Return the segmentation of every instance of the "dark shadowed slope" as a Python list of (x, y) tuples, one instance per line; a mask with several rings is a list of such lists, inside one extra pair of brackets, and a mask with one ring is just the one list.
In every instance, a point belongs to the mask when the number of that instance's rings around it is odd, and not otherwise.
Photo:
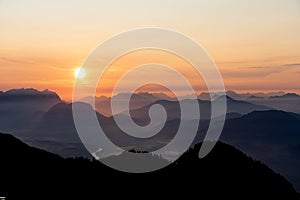
[(286, 177), (290, 181), (291, 181), (298, 190), (300, 190), (300, 152), (296, 150), (300, 144), (300, 115), (281, 111), (256, 111), (239, 118), (227, 120), (220, 139), (238, 148), (256, 158), (264, 162), (273, 169)]
[[(22, 160), (26, 159), (29, 163), (32, 162), (36, 162), (36, 163), (40, 162), (41, 165), (43, 165), (43, 161), (51, 161), (55, 162), (63, 159), (60, 156), (50, 153), (46, 151), (31, 147), (13, 136), (9, 134), (4, 134), (0, 133), (0, 156), (2, 163), (1, 161), (2, 164), (6, 163), (8, 166), (10, 161), (11, 162), (15, 160)], [(22, 170), (21, 167), (20, 170)]]
[(218, 105), (221, 101), (221, 99), (226, 98), (227, 102), (227, 113), (233, 113), (246, 114), (255, 111), (259, 111), (270, 110), (271, 108), (264, 106), (258, 105), (251, 103), (245, 101), (237, 100), (228, 96), (221, 96), (214, 100)]
[[(72, 110), (72, 104), (64, 103), (59, 103), (54, 105), (50, 110), (46, 112), (31, 131), (27, 133), (27, 137), (24, 138), (24, 140), (33, 146), (45, 149), (50, 152), (58, 154), (64, 157), (69, 157), (82, 156), (89, 157), (90, 155), (85, 148), (82, 143), (77, 133), (73, 119)], [(74, 103), (80, 105), (86, 105), (90, 114), (94, 114), (95, 112), (92, 107), (87, 104), (81, 103)], [(104, 121), (106, 118), (98, 113), (96, 113), (100, 121)]]
[(277, 174), (261, 163), (253, 160), (231, 146), (220, 143), (218, 143), (215, 149), (205, 158), (201, 160), (198, 157), (199, 145), (185, 153), (178, 161), (161, 170), (149, 173), (141, 174), (132, 174), (119, 172), (105, 166), (97, 161), (90, 161), (86, 159), (63, 159), (55, 155), (27, 146), (12, 136), (3, 134), (0, 134), (0, 153), (1, 165), (1, 173), (0, 194), (12, 199), (16, 198), (31, 199), (49, 199), (55, 197), (61, 197), (62, 193), (69, 199), (83, 197), (90, 200), (92, 196), (99, 198), (109, 195), (113, 198), (121, 194), (123, 198), (131, 198), (141, 192), (151, 198), (157, 197), (158, 193), (161, 198), (182, 195), (188, 198), (197, 196), (202, 197), (202, 196), (245, 199), (250, 197), (271, 198), (278, 197), (288, 199), (297, 199), (297, 194), (291, 186), (284, 178)]

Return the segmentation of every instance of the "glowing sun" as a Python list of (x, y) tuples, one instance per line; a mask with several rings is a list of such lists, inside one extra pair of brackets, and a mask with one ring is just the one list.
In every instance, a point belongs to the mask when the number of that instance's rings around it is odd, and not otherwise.
[(83, 68), (79, 68), (75, 69), (75, 70), (74, 74), (76, 78), (84, 78), (86, 75), (86, 70)]

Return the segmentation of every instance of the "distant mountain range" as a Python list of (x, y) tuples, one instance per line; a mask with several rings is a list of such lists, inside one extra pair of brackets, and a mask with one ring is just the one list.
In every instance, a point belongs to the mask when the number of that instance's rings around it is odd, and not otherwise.
[[(20, 134), (16, 134), (32, 145), (41, 148), (43, 148), (51, 152), (59, 154), (65, 157), (76, 156), (89, 156), (82, 144), (77, 134), (72, 115), (72, 104), (64, 103), (58, 103), (52, 107), (49, 111), (45, 112), (40, 119), (30, 131)], [(177, 131), (179, 126), (180, 112), (179, 103), (175, 101), (160, 100), (139, 109), (131, 111), (131, 115), (138, 124), (143, 125), (149, 123), (148, 111), (151, 106), (155, 104), (160, 104), (167, 110), (168, 116), (168, 121), (165, 127), (160, 132), (160, 133), (148, 139), (139, 139), (125, 134), (116, 124), (112, 117), (106, 117), (98, 113), (97, 114), (100, 123), (104, 131), (108, 133), (107, 136), (116, 144), (127, 149), (133, 147), (142, 150), (152, 151), (161, 147), (167, 143), (173, 138)], [(269, 108), (262, 106), (257, 106), (253, 104), (241, 101), (237, 101), (228, 97), (228, 118), (232, 118), (237, 117), (255, 110), (268, 110)], [(201, 120), (208, 120), (210, 117), (210, 101), (206, 101), (198, 100), (201, 114)], [(188, 108), (189, 102), (194, 100), (183, 100), (183, 104), (186, 104), (185, 108)], [(198, 119), (188, 118), (184, 120), (200, 120)], [(156, 121), (157, 125), (162, 121)], [(124, 115), (123, 117), (129, 118), (129, 116)], [(92, 107), (89, 112), (93, 112)], [(219, 98), (214, 101), (219, 101)]]
[(268, 98), (273, 99), (298, 99), (299, 101), (300, 97), (298, 94), (292, 93), (288, 93), (280, 96), (271, 96)]
[[(153, 191), (160, 190), (159, 195), (171, 197), (180, 195), (188, 196), (196, 193), (203, 197), (240, 198), (242, 194), (250, 198), (275, 198), (298, 199), (299, 195), (287, 181), (281, 176), (275, 173), (265, 165), (247, 156), (233, 147), (222, 143), (218, 143), (212, 152), (205, 159), (199, 159), (198, 155), (200, 144), (189, 150), (178, 160), (165, 168), (154, 172), (141, 174), (132, 174), (120, 172), (109, 168), (95, 160), (91, 161), (83, 158), (69, 159), (64, 159), (56, 155), (28, 146), (12, 136), (7, 134), (0, 134), (0, 154), (1, 164), (0, 169), (1, 173), (0, 190), (0, 195), (13, 199), (25, 198), (26, 199), (47, 199), (65, 196), (69, 198), (77, 198), (82, 195), (87, 199), (95, 198), (107, 195), (111, 197), (116, 196), (111, 191), (112, 187), (119, 195), (121, 192), (123, 198), (132, 197), (132, 193), (133, 186), (135, 191), (142, 191), (151, 189), (151, 192), (147, 192), (147, 196), (153, 198), (157, 197), (157, 193)], [(118, 156), (114, 156), (107, 158), (114, 162), (119, 159), (123, 160), (126, 153)], [(160, 158), (153, 155), (152, 160), (156, 159), (161, 162)]]
[[(131, 110), (130, 114), (134, 119), (138, 119), (142, 121), (146, 124), (149, 122), (148, 111), (152, 105), (159, 104), (163, 106), (166, 110), (168, 114), (168, 120), (179, 119), (181, 114), (180, 110), (180, 106), (179, 101), (173, 101), (161, 100), (152, 103), (144, 107), (135, 110)], [(271, 108), (264, 106), (257, 105), (243, 101), (239, 101), (232, 98), (228, 96), (221, 96), (213, 100), (216, 104), (216, 105), (220, 105), (222, 101), (221, 102), (222, 97), (227, 99), (227, 113), (232, 113), (245, 114), (249, 113), (253, 111), (270, 110)], [(186, 99), (188, 100), (182, 100), (180, 103), (182, 103), (186, 109), (192, 109), (187, 112), (192, 112), (193, 107), (190, 107), (191, 101), (198, 101), (200, 111), (201, 119), (204, 120), (210, 119), (211, 115), (211, 101), (205, 100), (192, 100)], [(184, 120), (193, 120), (194, 118), (189, 117)]]
[(40, 91), (37, 90), (32, 88), (24, 88), (20, 89), (12, 89), (5, 92), (0, 91), (0, 100), (1, 102), (6, 101), (20, 101), (20, 100), (24, 101), (28, 100), (29, 101), (41, 99), (47, 99), (45, 100), (54, 99), (60, 101), (61, 101), (60, 97), (54, 92), (48, 90)]
[[(264, 98), (268, 98), (272, 96), (281, 96), (287, 94), (281, 91), (277, 92), (262, 93), (264, 92), (246, 93), (238, 93), (234, 91), (230, 90), (229, 90), (225, 92), (227, 93), (226, 94), (232, 98), (233, 98), (237, 100), (245, 100), (252, 97)], [(206, 92), (204, 92), (199, 95), (198, 96), (199, 99), (206, 100), (210, 100), (210, 94)], [(216, 92), (214, 93), (212, 93), (212, 95), (213, 99), (218, 97), (219, 95), (220, 97), (220, 93)]]
[[(264, 93), (260, 92), (256, 93), (237, 93), (230, 90), (225, 93), (228, 95), (226, 96), (238, 101), (242, 101), (254, 104), (258, 106), (259, 105), (274, 109), (283, 110), (283, 111), (300, 113), (300, 95), (293, 93), (276, 92)], [(161, 100), (172, 101), (170, 102), (177, 101), (177, 99), (168, 96), (162, 93), (136, 93), (132, 95), (130, 103), (130, 110), (135, 110), (140, 109)], [(106, 116), (112, 116), (111, 107), (111, 98), (103, 96), (101, 97), (95, 97), (95, 109), (100, 113)], [(220, 93), (213, 93), (211, 98), (209, 93), (204, 92), (198, 95), (198, 99), (204, 101), (209, 101), (214, 100), (220, 97)], [(111, 97), (117, 102), (122, 102), (126, 98), (132, 94), (129, 93), (124, 93)], [(91, 104), (93, 97), (87, 97), (80, 100), (86, 103)], [(121, 113), (125, 110), (116, 108), (117, 113)], [(182, 100), (185, 99), (191, 99), (187, 94), (186, 98), (182, 97), (178, 98)]]
[[(227, 98), (227, 110), (225, 126), (221, 136), (221, 140), (236, 147), (250, 155), (264, 162), (274, 170), (285, 176), (288, 180), (292, 182), (296, 189), (300, 192), (300, 136), (300, 115), (296, 114), (300, 108), (300, 102), (297, 94), (274, 93), (266, 94), (255, 93), (251, 94), (238, 94), (232, 91), (225, 96), (213, 95), (213, 100), (216, 104), (223, 98)], [(63, 102), (56, 93), (48, 91), (39, 91), (32, 89), (20, 89), (0, 93), (0, 131), (9, 132), (31, 145), (65, 157), (74, 157), (78, 156), (91, 157), (79, 138), (72, 118), (72, 104)], [(114, 143), (127, 150), (132, 149), (151, 152), (167, 144), (174, 138), (180, 123), (180, 110), (178, 100), (166, 96), (162, 94), (136, 93), (132, 98), (130, 114), (134, 121), (140, 125), (146, 125), (149, 121), (148, 111), (153, 104), (160, 104), (165, 108), (168, 115), (166, 124), (158, 134), (152, 137), (142, 139), (133, 137), (122, 132), (112, 117), (96, 113), (99, 121), (108, 138)], [(192, 101), (197, 101), (200, 107), (201, 119), (196, 119), (192, 117), (185, 119), (188, 123), (199, 122), (199, 129), (194, 144), (201, 142), (209, 124), (211, 105), (211, 100), (200, 100), (185, 99), (181, 101), (187, 109)], [(109, 103), (112, 99), (101, 97), (103, 104), (99, 104), (101, 109)], [(95, 113), (94, 109), (87, 104), (79, 103), (87, 107), (91, 113)], [(98, 155), (103, 157), (113, 152), (103, 152)], [(120, 110), (120, 117), (130, 118)], [(100, 147), (91, 145), (94, 152)], [(156, 121), (158, 126), (161, 121)]]
[[(152, 103), (159, 100), (167, 100), (171, 101), (176, 100), (162, 93), (135, 93), (131, 95), (130, 93), (122, 93), (112, 97), (107, 97), (103, 96), (99, 97), (86, 97), (81, 99), (80, 101), (83, 102), (87, 103), (93, 106), (95, 110), (104, 115), (108, 117), (112, 116), (111, 104), (112, 98), (118, 105), (118, 102), (122, 102), (126, 99), (130, 97), (130, 103), (129, 108), (131, 109), (135, 109), (143, 107)], [(120, 113), (124, 111), (125, 110), (121, 108), (117, 108), (115, 112)], [(94, 100), (95, 102), (95, 108), (92, 103)]]
[(300, 114), (300, 97), (298, 94), (292, 93), (277, 92), (269, 93), (253, 93), (240, 94), (236, 93), (233, 91), (228, 91), (226, 94), (232, 98), (239, 100), (246, 101), (257, 105), (261, 105), (269, 107), (273, 109), (281, 110), (289, 112), (293, 112), (298, 113)]

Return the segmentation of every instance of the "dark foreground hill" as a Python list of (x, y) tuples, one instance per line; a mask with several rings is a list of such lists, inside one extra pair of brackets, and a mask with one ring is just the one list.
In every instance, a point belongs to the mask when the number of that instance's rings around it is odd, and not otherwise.
[(108, 194), (113, 199), (120, 195), (124, 198), (138, 198), (151, 197), (160, 198), (176, 196), (182, 196), (186, 198), (209, 196), (211, 199), (217, 196), (243, 199), (251, 197), (261, 198), (265, 197), (269, 199), (274, 197), (281, 197), (287, 199), (297, 199), (298, 195), (289, 183), (281, 176), (275, 173), (265, 165), (248, 157), (244, 154), (233, 147), (222, 143), (218, 143), (213, 151), (204, 159), (198, 159), (198, 153), (200, 144), (191, 149), (174, 163), (165, 168), (155, 172), (140, 174), (132, 174), (120, 172), (109, 168), (95, 160), (91, 161), (87, 159), (80, 158), (72, 159), (64, 159), (56, 155), (34, 148), (30, 147), (19, 140), (10, 135), (4, 134), (0, 134), (0, 157), (1, 161), (0, 170), (1, 174), (0, 189), (0, 196), (5, 196), (9, 199), (54, 199), (99, 199), (106, 198)]

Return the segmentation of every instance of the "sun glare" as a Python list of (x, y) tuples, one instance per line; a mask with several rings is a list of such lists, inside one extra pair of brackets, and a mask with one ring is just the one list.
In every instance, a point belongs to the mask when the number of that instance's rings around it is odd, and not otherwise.
[(77, 68), (74, 73), (76, 78), (84, 78), (86, 75), (86, 70), (83, 68)]

